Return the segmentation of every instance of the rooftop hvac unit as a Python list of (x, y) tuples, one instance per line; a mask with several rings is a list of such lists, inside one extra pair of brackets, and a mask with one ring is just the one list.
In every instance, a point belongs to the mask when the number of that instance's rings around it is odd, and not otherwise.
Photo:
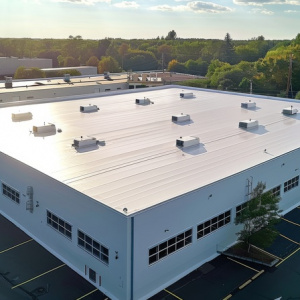
[(183, 148), (192, 146), (197, 145), (201, 142), (200, 141), (199, 137), (187, 136), (185, 137), (180, 137), (180, 138), (176, 140), (176, 146)]
[(193, 93), (191, 92), (183, 92), (181, 93), (180, 94), (180, 98), (192, 98), (193, 97)]
[(80, 106), (80, 112), (86, 113), (87, 112), (97, 112), (99, 109), (97, 105), (91, 105), (91, 104), (87, 106)]
[(172, 121), (175, 122), (179, 122), (190, 121), (190, 115), (186, 114), (181, 114), (179, 115), (173, 115), (172, 117)]
[(251, 102), (251, 100), (248, 101), (250, 102), (245, 102), (241, 103), (241, 107), (244, 108), (255, 108), (256, 107), (256, 103), (255, 102)]
[(31, 120), (32, 118), (32, 113), (30, 112), (24, 112), (22, 113), (12, 113), (11, 118), (13, 119), (11, 120), (15, 122), (22, 121)]
[(251, 129), (257, 127), (258, 127), (258, 122), (257, 120), (253, 120), (249, 119), (250, 120), (240, 121), (239, 123), (239, 127), (245, 129)]
[(70, 74), (64, 74), (64, 81), (68, 83), (70, 82)]
[(96, 138), (92, 137), (84, 137), (82, 136), (79, 138), (74, 139), (74, 141), (72, 145), (73, 147), (78, 148), (92, 146), (97, 146), (99, 141)]
[(5, 88), (12, 88), (12, 77), (5, 77)]
[(295, 108), (292, 107), (294, 106), (289, 106), (291, 107), (284, 108), (282, 111), (283, 114), (290, 115), (297, 114), (298, 110)]
[(149, 105), (151, 102), (149, 98), (145, 98), (141, 99), (136, 99), (136, 102), (134, 103), (141, 105)]
[(56, 132), (56, 126), (54, 124), (48, 123), (49, 124), (45, 124), (40, 126), (33, 126), (33, 130), (32, 130), (34, 134), (52, 134), (50, 133), (55, 134)]

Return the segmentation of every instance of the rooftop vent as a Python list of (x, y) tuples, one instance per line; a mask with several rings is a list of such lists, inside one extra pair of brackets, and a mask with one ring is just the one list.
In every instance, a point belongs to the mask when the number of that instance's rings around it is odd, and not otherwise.
[(33, 126), (33, 130), (32, 130), (35, 135), (41, 135), (45, 134), (49, 135), (57, 133), (56, 132), (56, 127), (55, 125), (50, 123), (46, 124), (44, 122), (44, 125), (38, 126)]
[(249, 129), (253, 128), (258, 127), (258, 121), (256, 120), (252, 120), (250, 119), (248, 120), (241, 121), (240, 120), (239, 125), (240, 128)]
[(241, 103), (241, 107), (244, 108), (248, 108), (246, 109), (251, 108), (255, 108), (256, 107), (256, 103), (255, 102), (251, 102), (251, 100), (248, 101), (250, 102), (245, 102)]
[(181, 114), (179, 115), (173, 115), (172, 117), (172, 121), (175, 122), (179, 122), (190, 121), (190, 115), (186, 114)]
[(153, 102), (151, 102), (149, 98), (145, 98), (145, 97), (142, 99), (136, 99), (135, 103), (139, 105), (148, 105), (152, 103), (153, 104)]
[(193, 93), (191, 92), (183, 92), (181, 93), (180, 94), (180, 98), (192, 98), (193, 97)]
[(64, 81), (68, 83), (71, 81), (70, 78), (70, 74), (64, 74)]
[(82, 136), (79, 138), (74, 139), (74, 141), (72, 145), (73, 147), (78, 148), (93, 146), (97, 146), (99, 142), (96, 138), (92, 137), (84, 137)]
[(183, 148), (191, 146), (197, 145), (201, 142), (200, 141), (199, 137), (187, 136), (183, 137), (180, 137), (180, 138), (176, 140), (176, 146)]
[(99, 109), (97, 105), (91, 105), (91, 104), (87, 106), (80, 106), (80, 112), (86, 113), (87, 112), (97, 112)]
[(289, 106), (291, 107), (284, 108), (282, 111), (283, 114), (290, 115), (297, 114), (298, 110), (295, 108), (292, 107), (294, 106)]
[(11, 120), (15, 122), (22, 121), (31, 120), (32, 118), (32, 113), (30, 112), (23, 112), (21, 113), (12, 113), (11, 118), (13, 119)]

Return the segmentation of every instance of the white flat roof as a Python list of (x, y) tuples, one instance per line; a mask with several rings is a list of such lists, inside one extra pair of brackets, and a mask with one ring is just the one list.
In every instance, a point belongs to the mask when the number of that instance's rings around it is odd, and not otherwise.
[[(0, 108), (0, 118), (2, 126), (0, 150), (88, 196), (120, 212), (127, 207), (127, 216), (201, 187), (274, 158), (299, 147), (300, 140), (294, 136), (300, 131), (300, 114), (288, 116), (282, 114), (282, 109), (290, 105), (300, 110), (300, 104), (282, 99), (276, 100), (242, 94), (224, 93), (198, 89), (184, 89), (194, 93), (194, 97), (188, 99), (180, 98), (181, 87), (166, 88), (142, 89), (133, 93), (127, 92), (90, 98), (81, 98), (77, 100)], [(63, 132), (47, 136), (36, 136), (31, 132), (33, 127), (43, 125), (52, 123)], [(94, 137), (100, 141), (99, 145), (76, 150), (72, 145), (75, 139), (81, 136)], [(200, 144), (184, 148), (176, 147), (176, 139), (186, 136), (200, 137)], [(32, 120), (17, 122), (11, 121), (11, 113), (31, 112), (33, 116)], [(239, 122), (248, 119), (258, 120), (260, 126), (249, 130), (239, 128)], [(190, 114), (191, 121), (177, 123), (172, 121), (172, 115), (182, 114)], [(89, 113), (80, 113), (80, 106), (91, 105), (97, 105), (100, 110)], [(251, 109), (241, 108), (241, 103), (250, 99), (255, 100), (257, 108)], [(153, 104), (145, 105), (137, 105), (134, 99), (149, 98)]]

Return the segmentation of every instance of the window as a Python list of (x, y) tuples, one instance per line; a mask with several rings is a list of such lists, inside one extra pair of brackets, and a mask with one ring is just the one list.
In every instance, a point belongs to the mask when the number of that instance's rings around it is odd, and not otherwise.
[(149, 265), (150, 265), (166, 256), (171, 254), (176, 251), (192, 243), (192, 229), (190, 229), (186, 231), (162, 243), (150, 249), (149, 250)]
[(84, 233), (82, 231), (78, 230), (78, 246), (79, 246), (84, 249), (92, 255), (108, 265), (109, 263), (109, 249), (102, 245), (98, 242), (94, 240), (90, 237)]
[(278, 197), (276, 196), (280, 196), (281, 185), (280, 185), (276, 187), (272, 189), (271, 188), (271, 193), (272, 195)]
[[(221, 227), (225, 226), (226, 224), (230, 223), (231, 219), (231, 211), (229, 210), (205, 222), (198, 225), (197, 228), (197, 239), (199, 239), (207, 235)], [(239, 205), (242, 207), (243, 203), (242, 205)], [(240, 209), (239, 213), (241, 211)]]
[(94, 282), (96, 282), (96, 272), (90, 268), (89, 269), (89, 279)]
[(297, 176), (289, 180), (284, 183), (284, 192), (286, 192), (292, 189), (293, 188), (298, 186), (299, 182), (299, 176)]
[(16, 190), (9, 186), (3, 183), (2, 184), (2, 191), (3, 195), (9, 198), (15, 202), (19, 204), (20, 202), (20, 193)]
[(72, 239), (72, 226), (68, 223), (66, 222), (62, 219), (58, 217), (49, 211), (47, 211), (47, 224), (51, 226), (52, 228), (61, 233), (65, 236), (70, 239)]
[(236, 209), (236, 216), (237, 218), (246, 207), (247, 206), (247, 202), (246, 202), (242, 204), (237, 206)]

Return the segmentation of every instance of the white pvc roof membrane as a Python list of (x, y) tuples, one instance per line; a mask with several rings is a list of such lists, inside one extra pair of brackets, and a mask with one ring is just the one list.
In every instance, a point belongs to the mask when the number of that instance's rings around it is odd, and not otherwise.
[[(282, 114), (282, 109), (292, 105), (300, 111), (300, 104), (282, 99), (270, 99), (242, 94), (234, 94), (196, 89), (184, 89), (194, 93), (194, 97), (187, 99), (180, 98), (181, 87), (143, 89), (133, 93), (126, 92), (115, 95), (107, 95), (96, 98), (90, 98), (66, 101), (0, 108), (0, 117), (2, 128), (0, 132), (0, 151), (9, 155), (52, 177), (78, 191), (122, 213), (127, 207), (127, 215), (133, 214), (251, 167), (293, 150), (300, 146), (300, 139), (295, 137), (300, 130), (300, 114), (288, 116)], [(31, 132), (33, 126), (39, 126), (44, 124), (53, 123), (57, 129), (61, 129), (61, 133), (47, 136), (36, 136)], [(76, 150), (72, 145), (75, 138), (82, 137), (94, 137), (100, 141), (99, 145)], [(200, 137), (200, 144), (182, 149), (176, 146), (176, 139), (185, 136)], [(33, 116), (32, 120), (13, 122), (10, 115), (17, 112), (31, 112)], [(239, 122), (248, 119), (258, 120), (259, 127), (249, 130), (239, 129)], [(181, 113), (190, 115), (191, 121), (176, 123), (171, 121), (172, 117)], [(91, 113), (80, 113), (80, 106), (90, 105), (98, 105), (101, 110)], [(147, 105), (136, 105), (135, 99), (147, 97), (154, 103)], [(241, 108), (241, 103), (250, 100), (256, 102), (256, 108), (252, 109)]]

